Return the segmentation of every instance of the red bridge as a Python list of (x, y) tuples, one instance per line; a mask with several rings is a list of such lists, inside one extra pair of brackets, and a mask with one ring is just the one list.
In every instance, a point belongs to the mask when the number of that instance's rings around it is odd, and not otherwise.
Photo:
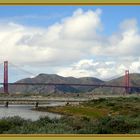
[(118, 85), (102, 84), (74, 84), (70, 83), (72, 84), (66, 83), (16, 83), (18, 82), (13, 83), (9, 83), (8, 80), (8, 61), (4, 61), (4, 82), (2, 83), (0, 83), (0, 85), (3, 85), (4, 89), (4, 93), (8, 93), (8, 86), (11, 85), (33, 85), (31, 86), (38, 85), (59, 85), (68, 86), (66, 85), (75, 86), (87, 86), (102, 87), (109, 87), (120, 88), (124, 88), (126, 93), (129, 93), (131, 88), (136, 88), (140, 89), (140, 86), (130, 86), (129, 82), (130, 80), (129, 74), (129, 70), (126, 70), (125, 73), (124, 81), (124, 85), (118, 86)]

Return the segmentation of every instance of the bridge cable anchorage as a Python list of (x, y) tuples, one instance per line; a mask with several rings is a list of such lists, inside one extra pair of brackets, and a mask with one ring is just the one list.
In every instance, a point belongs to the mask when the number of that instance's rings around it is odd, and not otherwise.
[(11, 65), (21, 71), (25, 73), (29, 74), (33, 76), (33, 75), (37, 75), (24, 69), (17, 65), (10, 62), (10, 66)]

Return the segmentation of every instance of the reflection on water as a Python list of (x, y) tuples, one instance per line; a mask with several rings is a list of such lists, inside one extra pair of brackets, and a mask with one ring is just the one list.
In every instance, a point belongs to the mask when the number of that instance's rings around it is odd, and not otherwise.
[[(61, 115), (54, 113), (47, 112), (43, 112), (31, 110), (31, 109), (35, 107), (32, 105), (9, 105), (9, 107), (7, 108), (3, 106), (5, 105), (0, 105), (0, 118), (6, 117), (19, 116), (25, 119), (30, 119), (34, 121), (35, 120), (39, 119), (41, 117), (48, 116), (50, 118), (60, 118), (61, 116)], [(64, 103), (63, 104), (61, 103), (62, 104), (58, 103), (59, 104), (55, 103), (51, 103), (46, 106), (50, 106), (63, 105)], [(43, 105), (41, 106), (45, 106), (47, 105)]]

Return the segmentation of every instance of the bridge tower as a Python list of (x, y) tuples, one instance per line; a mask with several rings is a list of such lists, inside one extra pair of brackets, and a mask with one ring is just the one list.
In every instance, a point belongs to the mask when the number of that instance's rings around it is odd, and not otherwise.
[(3, 84), (4, 88), (4, 93), (8, 93), (8, 61), (4, 61), (4, 86)]
[(129, 74), (129, 70), (126, 70), (125, 73), (125, 78), (124, 76), (125, 84), (125, 93), (128, 94), (130, 90), (130, 85), (129, 81), (130, 79)]

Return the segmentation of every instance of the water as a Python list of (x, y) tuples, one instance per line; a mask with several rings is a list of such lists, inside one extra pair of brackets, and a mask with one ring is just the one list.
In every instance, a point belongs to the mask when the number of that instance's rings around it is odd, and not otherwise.
[[(0, 105), (0, 118), (7, 117), (20, 116), (22, 118), (26, 119), (30, 119), (34, 121), (39, 119), (41, 117), (48, 116), (50, 118), (59, 118), (62, 116), (60, 115), (55, 113), (45, 112), (38, 111), (32, 110), (31, 109), (35, 107), (32, 105), (9, 105), (9, 107), (7, 108), (3, 106), (5, 105)], [(47, 105), (41, 105), (44, 106), (53, 106), (62, 105), (65, 103), (51, 103)]]

